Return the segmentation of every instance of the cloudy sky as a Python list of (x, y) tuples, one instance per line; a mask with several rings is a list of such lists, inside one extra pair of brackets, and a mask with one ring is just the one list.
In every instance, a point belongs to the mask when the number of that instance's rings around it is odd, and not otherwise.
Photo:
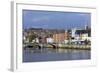
[(84, 28), (85, 24), (86, 25), (90, 26), (91, 24), (91, 14), (90, 13), (86, 13), (72, 12), (60, 12), (56, 11), (58, 12), (54, 11), (44, 11), (30, 10), (23, 10), (23, 14), (22, 12), (23, 16), (23, 27), (24, 29), (29, 28), (37, 28), (52, 29), (65, 29), (80, 28)]

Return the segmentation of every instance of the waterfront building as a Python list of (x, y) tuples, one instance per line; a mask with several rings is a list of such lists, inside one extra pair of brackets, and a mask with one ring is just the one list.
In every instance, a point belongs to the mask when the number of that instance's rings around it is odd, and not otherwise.
[(57, 33), (53, 34), (53, 38), (55, 43), (64, 43), (64, 41), (68, 39), (68, 33), (66, 32), (62, 32), (64, 33)]
[(74, 27), (71, 31), (71, 37), (74, 37), (72, 38), (76, 37), (76, 33), (75, 35), (77, 29), (75, 28)]
[(54, 42), (53, 38), (49, 37), (50, 38), (46, 38), (48, 44), (49, 43), (53, 43)]

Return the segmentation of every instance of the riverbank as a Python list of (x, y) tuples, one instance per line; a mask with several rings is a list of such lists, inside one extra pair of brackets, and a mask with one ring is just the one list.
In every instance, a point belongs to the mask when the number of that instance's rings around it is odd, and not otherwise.
[(82, 50), (91, 50), (91, 46), (89, 45), (67, 45), (57, 46), (54, 48), (53, 46), (47, 45), (43, 47), (47, 48), (51, 48), (58, 49), (56, 48), (67, 49), (74, 49), (79, 50), (77, 49)]
[(35, 49), (33, 48), (39, 48), (39, 49), (43, 48), (47, 48), (58, 49), (58, 48), (65, 49), (74, 49), (79, 50), (77, 49), (82, 50), (91, 50), (91, 45), (81, 45), (69, 44), (39, 44), (41, 43), (36, 44), (30, 43), (32, 44), (26, 44), (24, 47)]

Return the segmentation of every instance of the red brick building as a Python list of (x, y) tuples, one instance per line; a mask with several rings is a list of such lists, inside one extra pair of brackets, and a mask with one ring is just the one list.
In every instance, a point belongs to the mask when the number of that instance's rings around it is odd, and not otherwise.
[(68, 33), (66, 32), (62, 32), (64, 33), (59, 33), (53, 34), (53, 39), (55, 43), (64, 43), (65, 40), (68, 40)]

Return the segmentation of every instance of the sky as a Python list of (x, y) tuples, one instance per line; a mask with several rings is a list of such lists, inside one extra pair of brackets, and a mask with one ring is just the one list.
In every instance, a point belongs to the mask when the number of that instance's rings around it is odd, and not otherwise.
[(41, 11), (37, 10), (23, 10), (22, 14), (23, 16), (22, 21), (23, 19), (23, 28), (25, 29), (32, 28), (36, 28), (51, 29), (67, 29), (80, 28), (84, 28), (87, 24), (90, 28), (91, 24), (91, 14), (89, 13), (84, 13), (80, 12), (82, 13), (78, 12), (67, 12), (53, 11), (45, 11), (39, 10)]

